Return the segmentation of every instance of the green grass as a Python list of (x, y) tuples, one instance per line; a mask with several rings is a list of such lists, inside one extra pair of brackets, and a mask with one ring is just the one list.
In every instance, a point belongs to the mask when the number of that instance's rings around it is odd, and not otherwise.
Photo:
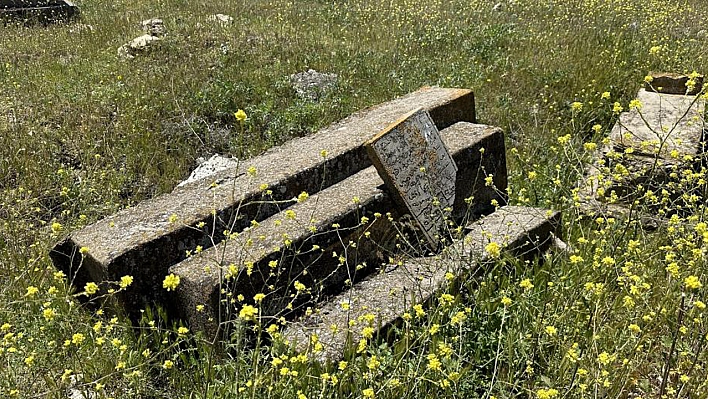
[[(601, 140), (615, 122), (611, 104), (619, 100), (625, 109), (648, 71), (706, 72), (708, 4), (698, 0), (632, 0), (510, 1), (494, 12), (495, 1), (222, 1), (83, 1), (80, 21), (65, 25), (0, 27), (0, 304), (0, 392), (0, 396), (62, 398), (71, 374), (81, 374), (85, 383), (106, 397), (296, 397), (361, 397), (371, 388), (376, 397), (433, 396), (496, 398), (553, 396), (552, 388), (565, 397), (657, 397), (660, 391), (671, 397), (706, 397), (705, 317), (696, 301), (705, 300), (705, 289), (688, 290), (683, 281), (691, 274), (706, 282), (703, 237), (690, 227), (703, 220), (706, 212), (700, 202), (687, 205), (689, 212), (656, 234), (645, 233), (631, 220), (590, 221), (580, 217), (572, 190), (587, 159), (582, 143)], [(563, 210), (565, 237), (582, 261), (563, 253), (550, 253), (543, 262), (524, 264), (511, 260), (488, 266), (487, 273), (454, 290), (456, 303), (433, 306), (425, 317), (415, 318), (398, 330), (398, 345), (373, 342), (343, 370), (289, 359), (278, 365), (280, 349), (237, 350), (219, 355), (190, 334), (182, 337), (150, 314), (137, 335), (122, 316), (96, 317), (78, 303), (62, 277), (55, 274), (47, 253), (60, 236), (140, 201), (171, 190), (196, 164), (196, 158), (218, 152), (246, 158), (296, 136), (303, 136), (364, 107), (413, 91), (424, 85), (474, 88), (480, 122), (502, 127), (507, 135), (511, 202)], [(158, 50), (129, 61), (117, 58), (117, 47), (140, 34), (140, 20), (162, 17), (169, 33)], [(338, 87), (316, 104), (299, 99), (289, 84), (289, 75), (309, 68), (340, 75)], [(206, 19), (216, 12), (234, 16), (234, 25), (220, 26)], [(242, 138), (233, 112), (243, 108), (249, 116)], [(440, 370), (430, 366), (432, 353), (443, 362)], [(451, 322), (460, 310), (467, 317), (462, 324)], [(679, 181), (672, 190), (687, 189), (689, 182)], [(571, 134), (569, 144), (560, 144), (556, 138)], [(584, 103), (581, 111), (570, 110), (575, 101)], [(505, 295), (513, 301), (507, 307), (500, 302)], [(518, 286), (526, 278), (534, 288)], [(598, 135), (590, 127), (602, 125)]]

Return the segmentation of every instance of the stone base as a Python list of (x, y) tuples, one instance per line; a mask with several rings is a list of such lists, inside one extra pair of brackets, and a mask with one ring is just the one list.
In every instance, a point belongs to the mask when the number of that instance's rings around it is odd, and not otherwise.
[[(555, 236), (560, 236), (561, 226), (561, 213), (526, 207), (506, 206), (470, 225), (466, 236), (445, 249), (440, 255), (410, 259), (402, 265), (389, 270), (384, 270), (355, 285), (350, 289), (330, 299), (310, 315), (289, 324), (281, 335), (298, 351), (311, 351), (313, 356), (322, 361), (335, 361), (341, 359), (348, 344), (357, 342), (363, 337), (362, 330), (366, 327), (374, 327), (380, 334), (400, 320), (404, 312), (409, 312), (415, 303), (428, 303), (448, 285), (446, 275), (449, 271), (458, 278), (471, 270), (480, 262), (489, 259), (484, 247), (491, 242), (496, 242), (509, 254), (515, 256), (529, 256), (548, 249)], [(322, 351), (312, 352), (313, 335), (322, 346)], [(374, 315), (372, 322), (366, 321), (367, 315)]]

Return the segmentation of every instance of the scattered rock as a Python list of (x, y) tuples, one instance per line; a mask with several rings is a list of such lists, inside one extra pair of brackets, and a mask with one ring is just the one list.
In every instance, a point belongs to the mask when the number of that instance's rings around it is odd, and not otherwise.
[(121, 46), (118, 50), (118, 55), (123, 58), (129, 59), (133, 59), (137, 55), (146, 52), (155, 47), (158, 42), (162, 40), (160, 37), (149, 34), (144, 35), (140, 36)]
[(98, 398), (98, 394), (86, 386), (82, 386), (81, 379), (83, 377), (80, 373), (79, 375), (71, 375), (69, 385), (66, 391), (67, 397), (70, 399), (94, 399)]
[(496, 3), (492, 8), (493, 11), (501, 11), (503, 6), (502, 7), (502, 3)]
[(215, 15), (210, 15), (207, 19), (207, 21), (211, 22), (215, 22), (223, 26), (226, 25), (233, 24), (234, 22), (234, 18), (228, 15), (224, 14), (213, 14)]
[(88, 24), (78, 23), (73, 26), (70, 30), (71, 34), (72, 33), (93, 32), (95, 29), (92, 25)]
[(152, 36), (161, 37), (166, 34), (166, 29), (163, 20), (158, 18), (152, 18), (141, 21), (141, 27), (143, 31)]
[(195, 181), (205, 178), (218, 172), (224, 170), (237, 167), (238, 165), (238, 159), (226, 157), (216, 154), (207, 160), (200, 158), (198, 160), (200, 164), (193, 170), (188, 179), (178, 184), (178, 187), (183, 186)]
[(331, 73), (320, 73), (313, 69), (309, 69), (308, 71), (291, 75), (290, 78), (291, 83), (297, 94), (301, 98), (314, 101), (318, 101), (320, 97), (328, 91), (336, 87), (338, 80), (338, 75)]

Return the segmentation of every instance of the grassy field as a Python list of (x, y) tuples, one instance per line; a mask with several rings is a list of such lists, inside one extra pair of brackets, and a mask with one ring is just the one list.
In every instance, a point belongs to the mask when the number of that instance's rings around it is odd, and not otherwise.
[[(79, 22), (46, 26), (0, 25), (0, 397), (65, 398), (69, 385), (109, 398), (220, 398), (224, 397), (373, 398), (423, 397), (498, 398), (606, 398), (708, 397), (706, 325), (706, 211), (701, 197), (683, 199), (683, 212), (653, 234), (638, 228), (637, 219), (583, 219), (574, 188), (593, 143), (600, 143), (616, 120), (615, 102), (626, 109), (648, 71), (706, 72), (708, 3), (701, 0), (517, 0), (419, 1), (274, 1), (82, 0)], [(196, 164), (196, 158), (217, 152), (246, 158), (296, 136), (303, 136), (364, 107), (413, 91), (425, 84), (475, 89), (479, 122), (502, 127), (507, 135), (511, 203), (563, 210), (565, 238), (574, 252), (550, 252), (542, 262), (524, 263), (509, 259), (488, 265), (485, 274), (451, 290), (454, 302), (442, 301), (402, 325), (397, 346), (373, 339), (348, 364), (318, 365), (309, 358), (266, 346), (220, 354), (191, 332), (178, 331), (147, 313), (137, 333), (127, 320), (107, 309), (98, 315), (81, 306), (72, 290), (52, 266), (47, 253), (61, 236), (137, 202), (171, 190)], [(169, 33), (156, 50), (129, 61), (118, 58), (117, 47), (141, 34), (140, 20), (161, 17)], [(309, 68), (340, 75), (338, 86), (317, 103), (297, 98), (288, 76)], [(676, 208), (674, 193), (705, 192), (704, 170), (677, 171), (676, 182), (652, 198), (666, 211)], [(220, 25), (207, 19), (214, 12), (234, 16), (234, 24)], [(240, 108), (248, 115), (242, 134), (234, 114)]]

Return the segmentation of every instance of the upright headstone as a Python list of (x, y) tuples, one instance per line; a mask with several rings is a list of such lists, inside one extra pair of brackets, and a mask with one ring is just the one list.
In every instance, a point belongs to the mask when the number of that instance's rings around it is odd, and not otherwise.
[(439, 133), (428, 112), (422, 109), (417, 109), (394, 123), (366, 143), (367, 151), (379, 174), (389, 188), (394, 199), (399, 205), (405, 207), (417, 222), (433, 250), (437, 250), (445, 227), (445, 209), (451, 209), (455, 201), (455, 186), (457, 167), (441, 138)]

